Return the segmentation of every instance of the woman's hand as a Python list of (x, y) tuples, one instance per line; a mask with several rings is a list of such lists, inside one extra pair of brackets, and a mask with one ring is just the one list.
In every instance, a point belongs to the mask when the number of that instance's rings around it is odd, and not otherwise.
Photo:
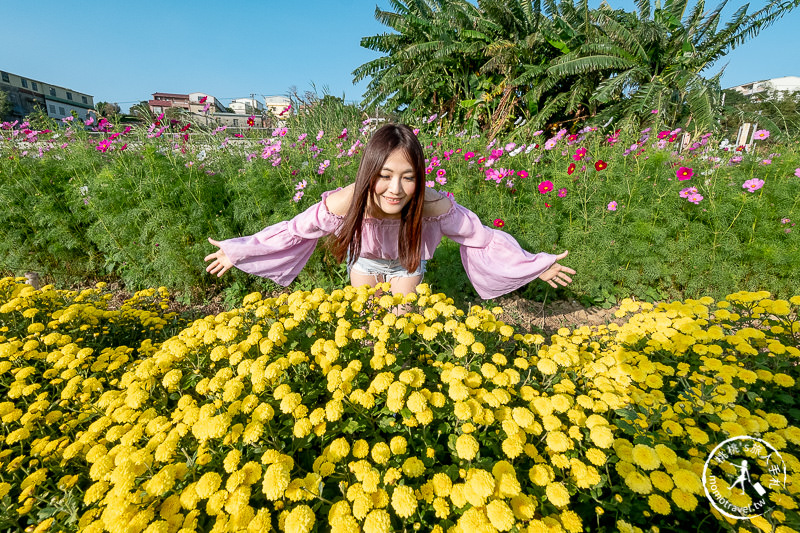
[[(234, 266), (224, 251), (220, 248), (219, 250), (205, 257), (204, 261), (212, 261), (205, 270), (212, 274), (216, 274), (220, 277), (231, 268)], [(208, 241), (212, 244), (218, 247), (220, 246), (220, 242), (212, 239), (209, 236)]]
[[(546, 282), (554, 288), (558, 288), (557, 283), (564, 287), (573, 281), (568, 274), (574, 274), (577, 272), (570, 268), (563, 266), (556, 262), (547, 270), (538, 277)], [(563, 259), (568, 255), (568, 251), (566, 251), (559, 255), (558, 254), (556, 261)]]

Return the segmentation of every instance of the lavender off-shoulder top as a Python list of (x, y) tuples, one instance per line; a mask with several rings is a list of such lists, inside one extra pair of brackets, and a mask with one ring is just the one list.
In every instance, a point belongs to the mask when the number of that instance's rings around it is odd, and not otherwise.
[[(476, 214), (452, 200), (448, 213), (433, 217), (422, 217), (421, 257), (425, 260), (430, 259), (444, 235), (459, 244), (462, 263), (469, 279), (481, 298), (488, 299), (503, 295), (523, 286), (539, 276), (555, 263), (556, 255), (546, 253), (531, 254), (523, 249), (510, 234), (484, 226)], [(336, 191), (328, 191), (322, 194), (322, 200), (293, 218), (267, 227), (254, 235), (221, 241), (220, 247), (236, 267), (245, 272), (270, 279), (283, 286), (288, 286), (302, 270), (312, 254), (319, 238), (335, 233), (345, 218), (330, 212), (325, 203), (327, 196)], [(362, 230), (361, 256), (370, 259), (398, 259), (398, 249), (399, 219), (365, 218)]]

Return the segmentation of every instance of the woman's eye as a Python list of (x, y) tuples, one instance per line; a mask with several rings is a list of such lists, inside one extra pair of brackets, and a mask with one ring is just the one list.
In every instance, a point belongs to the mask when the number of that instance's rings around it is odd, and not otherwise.
[(389, 176), (381, 175), (380, 178), (383, 179), (391, 179), (391, 176)]
[(415, 180), (416, 179), (412, 176), (411, 176), (404, 177), (404, 180), (410, 182), (414, 182)]

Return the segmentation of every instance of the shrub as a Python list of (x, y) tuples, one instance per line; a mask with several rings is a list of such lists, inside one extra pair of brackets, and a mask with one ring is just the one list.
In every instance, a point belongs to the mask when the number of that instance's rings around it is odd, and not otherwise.
[[(197, 320), (164, 342), (142, 340), (137, 355), (105, 380), (91, 372), (103, 372), (111, 354), (128, 354), (123, 344), (97, 355), (89, 347), (98, 337), (97, 312), (65, 295), (63, 305), (5, 278), (1, 287), (0, 387), (3, 430), (0, 515), (19, 528), (44, 522), (86, 531), (191, 530), (395, 531), (411, 525), (432, 531), (581, 529), (635, 530), (649, 526), (687, 531), (709, 515), (700, 475), (709, 452), (727, 437), (746, 434), (762, 438), (779, 450), (791, 476), (786, 489), (769, 489), (775, 509), (753, 523), (796, 526), (800, 413), (791, 392), (797, 378), (800, 295), (787, 300), (770, 299), (768, 293), (736, 293), (717, 303), (711, 298), (655, 305), (624, 301), (619, 315), (630, 315), (626, 324), (561, 330), (548, 341), (535, 334), (520, 335), (500, 319), (503, 309), (474, 307), (465, 312), (424, 285), (405, 299), (363, 288), (301, 291), (264, 299), (260, 293), (249, 294), (238, 309)], [(132, 311), (141, 325), (164, 326), (159, 319)], [(718, 528), (736, 528), (713, 509)], [(402, 303), (411, 309), (399, 317), (393, 312)]]

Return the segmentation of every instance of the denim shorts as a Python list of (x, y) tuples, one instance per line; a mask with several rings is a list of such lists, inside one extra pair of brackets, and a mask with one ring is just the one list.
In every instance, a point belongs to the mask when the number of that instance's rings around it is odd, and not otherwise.
[(390, 282), (391, 279), (397, 277), (413, 277), (420, 276), (420, 282), (424, 276), (426, 261), (422, 259), (417, 269), (414, 273), (409, 273), (402, 265), (399, 259), (395, 260), (379, 259), (370, 259), (359, 257), (354, 263), (350, 264), (348, 256), (348, 275), (354, 267), (358, 273), (376, 276), (376, 282), (378, 275), (383, 275), (385, 282)]

